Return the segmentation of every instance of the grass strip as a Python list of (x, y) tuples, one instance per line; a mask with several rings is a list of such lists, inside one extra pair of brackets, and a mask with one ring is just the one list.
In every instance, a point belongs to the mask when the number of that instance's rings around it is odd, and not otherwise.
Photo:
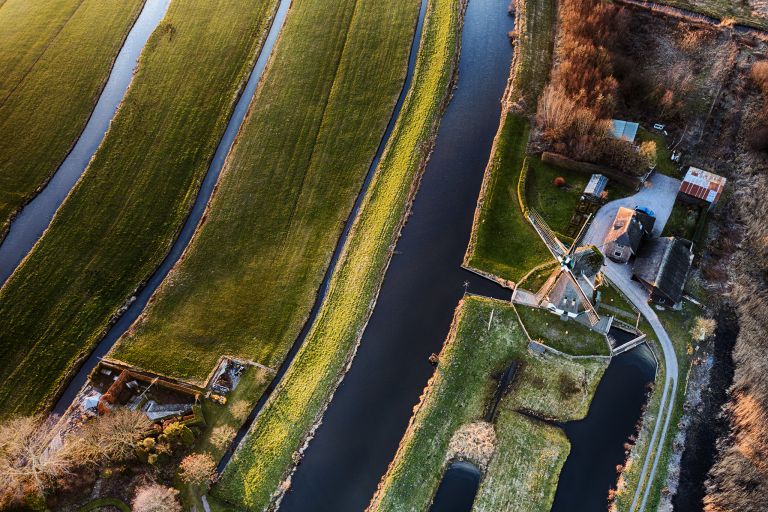
[(500, 372), (514, 361), (520, 364), (512, 385), (501, 402), (495, 423), (496, 445), (476, 499), (474, 510), (550, 510), (560, 470), (571, 447), (561, 430), (519, 414), (518, 410), (562, 421), (584, 418), (607, 362), (594, 359), (573, 360), (558, 355), (534, 356), (529, 353), (527, 338), (519, 324), (513, 309), (507, 302), (467, 295), (459, 306), (447, 341), (441, 353), (437, 369), (430, 380), (396, 454), (369, 508), (378, 511), (420, 511), (428, 509), (445, 467), (453, 455), (449, 453), (449, 441), (460, 427), (483, 420), (498, 383), (491, 376)]
[(523, 166), (530, 129), (529, 122), (521, 115), (509, 113), (503, 117), (483, 184), (468, 251), (465, 257), (465, 265), (514, 282), (519, 280), (532, 268), (548, 260), (551, 256), (543, 242), (524, 216), (517, 199), (517, 188)]
[(3, 71), (0, 81), (0, 240), (5, 233), (12, 217), (36, 192), (60, 165), (84, 128), (110, 72), (113, 63), (144, 2), (140, 0), (10, 0), (0, 12), (0, 67)]
[(106, 137), (87, 170), (60, 209), (45, 235), (0, 291), (0, 415), (32, 412), (51, 400), (77, 362), (101, 338), (113, 316), (165, 256), (190, 207), (234, 105), (239, 88), (245, 83), (277, 3), (273, 0), (173, 0), (166, 17), (145, 46), (134, 81)]
[[(202, 381), (222, 354), (237, 355), (271, 367), (278, 366), (305, 323), (343, 227), (361, 187), (403, 85), (411, 43), (419, 10), (418, 0), (388, 2), (297, 0), (291, 9), (272, 60), (211, 203), (206, 220), (188, 249), (184, 261), (174, 269), (133, 333), (117, 346), (114, 356), (137, 366), (181, 378)], [(158, 358), (159, 353), (174, 353), (172, 358)], [(328, 21), (317, 24), (318, 16)]]
[(507, 106), (516, 105), (520, 111), (524, 111), (530, 114), (535, 113), (539, 96), (548, 81), (551, 65), (556, 30), (557, 8), (557, 0), (514, 0), (515, 11), (515, 28), (514, 32), (515, 54), (509, 86), (505, 94), (504, 102)]
[(450, 0), (430, 0), (413, 81), (387, 148), (370, 186), (329, 285), (327, 296), (310, 332), (292, 364), (253, 425), (248, 435), (228, 466), (213, 494), (248, 510), (262, 510), (272, 502), (272, 495), (294, 466), (293, 457), (320, 416), (357, 345), (373, 306), (394, 246), (434, 138), (442, 111), (447, 103), (449, 88), (457, 63), (461, 16), (459, 3)]
[(119, 499), (115, 498), (100, 498), (90, 502), (79, 509), (78, 512), (84, 512), (99, 511), (99, 510), (116, 508), (122, 512), (131, 512), (130, 508), (126, 503)]
[(656, 3), (669, 5), (673, 7), (681, 8), (719, 20), (735, 20), (736, 23), (764, 30), (768, 30), (768, 17), (764, 15), (759, 17), (751, 7), (751, 2), (744, 2), (729, 0), (655, 0)]

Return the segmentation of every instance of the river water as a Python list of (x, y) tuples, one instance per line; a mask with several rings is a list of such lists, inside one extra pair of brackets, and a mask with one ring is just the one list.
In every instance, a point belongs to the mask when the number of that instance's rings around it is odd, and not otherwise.
[(333, 398), (318, 430), (293, 478), (293, 485), (281, 504), (280, 511), (361, 511), (366, 507), (404, 432), (414, 406), (434, 369), (428, 362), (429, 355), (440, 350), (448, 332), (454, 311), (467, 286), (468, 291), (509, 300), (511, 292), (460, 268), (469, 238), (474, 211), (484, 170), (500, 118), (500, 102), (508, 75), (513, 51), (506, 34), (513, 28), (513, 19), (507, 15), (508, 0), (470, 0), (464, 24), (458, 87), (441, 123), (434, 152), (428, 165), (409, 220), (399, 241), (375, 308), (352, 366)]
[(63, 413), (83, 386), (90, 372), (120, 337), (140, 315), (152, 295), (187, 247), (203, 215), (227, 156), (240, 129), (280, 31), (292, 0), (280, 0), (280, 4), (269, 31), (253, 69), (232, 113), (206, 174), (192, 208), (177, 238), (168, 254), (127, 309), (112, 326), (71, 381), (54, 407), (54, 413)]
[(130, 31), (114, 63), (107, 82), (85, 127), (75, 145), (42, 191), (20, 211), (10, 226), (10, 230), (0, 246), (0, 286), (6, 281), (48, 227), (56, 211), (80, 177), (103, 140), (113, 118), (129, 87), (140, 55), (149, 37), (164, 17), (171, 0), (147, 0), (141, 12)]

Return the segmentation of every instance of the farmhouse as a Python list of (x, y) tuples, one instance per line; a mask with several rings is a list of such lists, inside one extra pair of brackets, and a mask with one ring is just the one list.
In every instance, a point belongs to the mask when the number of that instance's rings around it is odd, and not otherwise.
[(712, 209), (719, 199), (725, 187), (726, 182), (726, 178), (704, 170), (690, 166), (682, 182), (677, 196), (681, 201), (698, 205), (706, 205), (708, 209)]
[(652, 240), (642, 248), (636, 260), (633, 270), (633, 278), (637, 280), (647, 288), (651, 295), (651, 300), (662, 305), (673, 307), (681, 301), (684, 287), (693, 260), (692, 243), (683, 239), (672, 237), (665, 237)]
[(614, 138), (626, 141), (630, 143), (634, 143), (636, 138), (639, 127), (638, 123), (614, 119), (612, 122), (612, 134)]
[(612, 224), (609, 229), (604, 242), (605, 254), (614, 261), (620, 263), (626, 263), (631, 257), (637, 253), (644, 236), (651, 233), (655, 220), (653, 216), (646, 212), (637, 209), (633, 210), (629, 208), (620, 207)]

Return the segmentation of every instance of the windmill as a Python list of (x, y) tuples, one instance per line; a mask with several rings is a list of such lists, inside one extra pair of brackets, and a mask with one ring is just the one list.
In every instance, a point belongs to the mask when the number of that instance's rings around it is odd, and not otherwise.
[(595, 327), (601, 320), (589, 297), (582, 287), (579, 278), (591, 287), (589, 277), (597, 273), (602, 262), (602, 256), (597, 266), (594, 260), (597, 254), (591, 247), (580, 247), (589, 219), (585, 222), (574, 241), (567, 249), (538, 213), (533, 210), (528, 210), (528, 219), (531, 223), (559, 265), (537, 294), (539, 305), (547, 308), (559, 314), (574, 318), (584, 315), (590, 327)]

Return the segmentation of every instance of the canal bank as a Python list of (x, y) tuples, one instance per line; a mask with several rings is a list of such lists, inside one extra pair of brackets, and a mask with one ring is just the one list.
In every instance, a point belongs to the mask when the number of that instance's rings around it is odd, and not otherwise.
[(225, 162), (248, 111), (249, 106), (265, 69), (291, 4), (291, 0), (281, 0), (247, 81), (241, 92), (200, 187), (192, 207), (171, 249), (143, 287), (129, 302), (94, 349), (71, 379), (56, 403), (53, 412), (60, 414), (65, 411), (87, 380), (88, 375), (140, 315), (154, 293), (185, 251), (202, 219)]
[(14, 218), (4, 239), (0, 235), (0, 287), (5, 282), (45, 232), (57, 210), (85, 170), (105, 136), (116, 113), (131, 84), (139, 57), (148, 39), (165, 15), (172, 0), (147, 0), (116, 57), (109, 76), (85, 127), (65, 159), (45, 186)]
[(465, 16), (457, 88), (441, 122), (434, 151), (427, 166), (408, 222), (402, 232), (374, 310), (351, 368), (337, 390), (292, 480), (292, 487), (283, 500), (280, 510), (363, 510), (368, 503), (397, 446), (420, 394), (433, 370), (428, 361), (429, 354), (439, 351), (450, 325), (455, 308), (466, 289), (475, 293), (509, 299), (510, 292), (461, 268), (481, 180), (500, 115), (500, 102), (507, 80), (512, 51), (507, 35), (514, 23), (507, 13), (507, 2), (499, 0), (470, 0)]

